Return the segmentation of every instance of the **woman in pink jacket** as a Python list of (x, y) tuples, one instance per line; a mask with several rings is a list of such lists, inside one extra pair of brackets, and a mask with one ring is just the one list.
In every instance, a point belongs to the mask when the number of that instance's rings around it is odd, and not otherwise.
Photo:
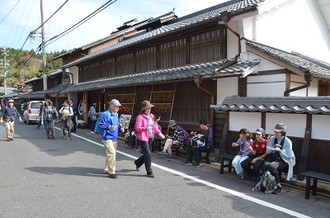
[(135, 126), (135, 131), (137, 139), (137, 145), (140, 146), (143, 152), (143, 155), (136, 160), (134, 161), (137, 171), (144, 163), (147, 172), (147, 176), (151, 178), (155, 177), (151, 168), (151, 154), (152, 144), (154, 137), (155, 134), (159, 135), (160, 138), (164, 139), (165, 137), (158, 128), (158, 125), (156, 125), (155, 120), (155, 116), (154, 115), (149, 112), (151, 112), (151, 108), (155, 106), (148, 102), (150, 101), (144, 100), (141, 105), (141, 113), (137, 116)]

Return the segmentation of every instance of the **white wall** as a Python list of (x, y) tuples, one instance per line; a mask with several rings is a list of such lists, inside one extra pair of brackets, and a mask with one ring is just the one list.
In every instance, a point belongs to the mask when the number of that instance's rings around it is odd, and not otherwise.
[(312, 118), (312, 136), (311, 134), (312, 139), (330, 140), (330, 116), (328, 115), (313, 115)]
[[(274, 0), (272, 1), (266, 1), (259, 6), (259, 14), (256, 20), (256, 41), (290, 52), (292, 51), (296, 51), (327, 62), (330, 58), (330, 38), (329, 33), (318, 11), (315, 6), (314, 0)], [(243, 28), (250, 30), (252, 27), (248, 26)]]
[(261, 113), (255, 112), (247, 113), (249, 112), (229, 112), (229, 121), (230, 119), (229, 126), (229, 130), (232, 131), (238, 131), (243, 128), (247, 128), (250, 132), (255, 132), (255, 130), (261, 126)]
[[(235, 57), (238, 53), (238, 40), (241, 40), (229, 30), (227, 30), (227, 59), (231, 59)], [(231, 22), (227, 25), (235, 31), (237, 32), (241, 32), (239, 30), (239, 22), (236, 21), (232, 22)]]
[(272, 75), (251, 76), (250, 75), (247, 79), (247, 96), (250, 97), (283, 97), (286, 86), (286, 75), (284, 74), (270, 74)]
[[(290, 93), (290, 96), (310, 96), (308, 97), (314, 96), (318, 96), (318, 80), (314, 79), (313, 79), (309, 88), (301, 89)], [(301, 86), (304, 84), (306, 84), (306, 82), (303, 76), (302, 76), (291, 74), (290, 79), (290, 89), (293, 88), (300, 86)]]
[(221, 104), (225, 98), (229, 96), (238, 95), (238, 77), (231, 77), (227, 78), (221, 78), (217, 80), (217, 103), (215, 104)]
[(266, 116), (266, 133), (269, 134), (274, 134), (273, 130), (276, 124), (279, 123), (283, 123), (288, 126), (287, 127), (287, 135), (289, 136), (300, 137), (304, 137), (306, 124), (306, 114), (293, 114), (273, 113), (267, 113)]

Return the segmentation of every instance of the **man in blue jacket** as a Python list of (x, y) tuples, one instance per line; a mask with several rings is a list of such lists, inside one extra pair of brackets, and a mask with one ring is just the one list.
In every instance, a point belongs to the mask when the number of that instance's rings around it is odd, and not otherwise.
[(124, 128), (122, 128), (120, 122), (119, 123), (118, 111), (120, 106), (122, 106), (118, 100), (116, 99), (112, 99), (109, 103), (109, 110), (105, 111), (102, 115), (101, 122), (100, 120), (99, 125), (104, 131), (102, 138), (104, 142), (105, 151), (106, 155), (106, 159), (104, 173), (109, 175), (109, 178), (116, 179), (117, 175), (115, 174), (116, 166), (116, 157), (117, 143), (119, 130), (123, 131), (124, 133)]
[(4, 109), (1, 117), (0, 120), (1, 124), (4, 120), (5, 121), (5, 125), (6, 131), (7, 141), (13, 141), (14, 129), (14, 125), (15, 117), (18, 117), (20, 121), (22, 121), (21, 117), (19, 115), (18, 111), (14, 105), (14, 100), (10, 99), (8, 102), (8, 107), (4, 107), (6, 108)]

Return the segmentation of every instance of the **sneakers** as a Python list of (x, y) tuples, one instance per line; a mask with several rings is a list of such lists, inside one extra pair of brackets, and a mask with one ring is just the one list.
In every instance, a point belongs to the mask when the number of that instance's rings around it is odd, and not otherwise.
[(147, 174), (147, 177), (152, 178), (154, 178), (155, 177), (153, 173), (149, 174)]
[(117, 175), (115, 174), (111, 174), (110, 173), (109, 178), (114, 179), (118, 178), (117, 177)]
[(173, 155), (169, 155), (168, 154), (167, 159), (174, 159)]
[(282, 192), (282, 187), (281, 187), (277, 185), (276, 188), (272, 193), (278, 195)]
[(203, 166), (203, 163), (201, 162), (199, 163), (197, 163), (196, 168), (201, 168), (199, 167)]
[(167, 155), (167, 152), (163, 151), (161, 151), (157, 154), (160, 155)]
[(192, 166), (192, 163), (188, 161), (183, 164), (186, 166)]

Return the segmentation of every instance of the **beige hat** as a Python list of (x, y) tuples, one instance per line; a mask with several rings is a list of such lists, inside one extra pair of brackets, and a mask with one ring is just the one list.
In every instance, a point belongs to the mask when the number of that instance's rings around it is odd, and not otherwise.
[(16, 102), (12, 99), (11, 99), (7, 102), (9, 103), (13, 103)]
[(142, 112), (147, 109), (149, 108), (156, 107), (147, 100), (143, 100), (145, 101), (142, 101), (141, 106), (141, 112)]

